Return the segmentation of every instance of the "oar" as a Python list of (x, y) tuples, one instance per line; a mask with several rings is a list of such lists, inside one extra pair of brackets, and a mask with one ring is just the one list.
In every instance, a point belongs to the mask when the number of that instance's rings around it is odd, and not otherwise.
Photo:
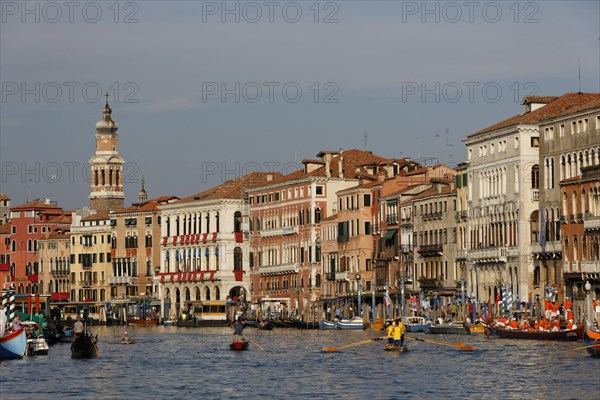
[(596, 344), (580, 347), (572, 349), (571, 350), (573, 351), (578, 350), (591, 348), (595, 348), (600, 349), (600, 343), (599, 343), (597, 344)]
[(364, 340), (336, 347), (325, 347), (324, 346), (323, 351), (328, 352), (333, 352), (337, 351), (341, 349), (352, 347), (377, 341), (385, 339), (388, 336), (383, 336), (385, 337), (380, 337), (369, 339)]
[(435, 344), (457, 348), (461, 350), (470, 351), (477, 350), (473, 347), (469, 346), (465, 346), (463, 342), (445, 342), (432, 340), (428, 339), (424, 339), (413, 337), (407, 337), (410, 339)]
[(259, 344), (255, 341), (244, 335), (245, 336), (241, 336), (244, 338), (248, 340), (254, 344), (262, 350), (264, 351), (265, 349)]

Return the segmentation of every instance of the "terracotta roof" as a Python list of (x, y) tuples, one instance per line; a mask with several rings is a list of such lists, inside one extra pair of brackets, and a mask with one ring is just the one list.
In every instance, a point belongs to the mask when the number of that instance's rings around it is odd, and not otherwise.
[(276, 172), (271, 173), (265, 172), (253, 172), (242, 177), (227, 181), (219, 185), (201, 192), (174, 202), (174, 204), (187, 203), (196, 201), (226, 199), (242, 199), (244, 194), (242, 192), (244, 188), (272, 183), (274, 180), (268, 180), (270, 176), (276, 178), (281, 176), (281, 174)]
[(6, 195), (2, 193), (0, 193), (0, 201), (3, 200), (11, 200), (9, 199), (11, 198)]
[(62, 214), (48, 221), (48, 223), (68, 224), (70, 225), (72, 221), (72, 215), (68, 214)]
[(412, 203), (414, 201), (438, 195), (446, 195), (450, 194), (454, 192), (450, 187), (445, 185), (441, 188), (441, 192), (432, 187), (420, 193), (401, 203), (401, 205), (404, 205)]
[(116, 214), (132, 213), (147, 212), (158, 211), (160, 206), (172, 200), (178, 200), (179, 198), (175, 196), (164, 196), (149, 200), (148, 200), (140, 204), (133, 204), (129, 207), (124, 208), (113, 213)]
[(543, 104), (547, 104), (559, 98), (557, 97), (559, 96), (526, 96), (521, 103), (522, 105), (532, 103)]
[(105, 212), (99, 212), (95, 214), (93, 214), (91, 215), (81, 219), (82, 222), (87, 221), (93, 221), (108, 220), (111, 218), (110, 217), (109, 213)]
[[(531, 112), (516, 115), (472, 134), (467, 137), (470, 138), (489, 132), (521, 124), (537, 125), (544, 120), (550, 119), (569, 114), (578, 112), (598, 106), (598, 99), (600, 99), (600, 93), (567, 93), (562, 96), (556, 98), (544, 106)], [(543, 98), (550, 98), (550, 95)]]
[(11, 207), (10, 211), (20, 211), (41, 210), (57, 210), (62, 211), (62, 208), (58, 206), (45, 203), (38, 200), (34, 200), (15, 207)]
[(10, 234), (11, 230), (11, 225), (7, 223), (7, 224), (0, 225), (0, 234)]

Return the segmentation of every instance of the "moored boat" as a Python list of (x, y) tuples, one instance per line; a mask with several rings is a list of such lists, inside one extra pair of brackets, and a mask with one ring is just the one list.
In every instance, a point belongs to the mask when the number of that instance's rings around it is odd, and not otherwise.
[(337, 327), (340, 329), (363, 329), (364, 325), (363, 320), (361, 317), (354, 317), (354, 318), (347, 320), (338, 320), (337, 323)]
[(434, 334), (465, 334), (467, 333), (464, 326), (462, 321), (452, 321), (454, 322), (439, 324), (434, 324), (429, 327), (429, 333)]
[(272, 330), (274, 326), (274, 325), (271, 321), (267, 320), (262, 320), (255, 326), (260, 330)]
[(21, 330), (8, 333), (1, 337), (0, 338), (0, 359), (18, 359), (23, 358), (26, 352), (27, 344), (27, 339), (25, 330), (21, 328)]
[(99, 356), (99, 351), (96, 342), (95, 338), (85, 329), (84, 332), (76, 336), (71, 345), (71, 354), (72, 358), (94, 358)]
[(321, 320), (320, 323), (320, 329), (336, 329), (337, 327), (337, 320), (331, 321)]
[(466, 333), (468, 334), (485, 333), (485, 327), (484, 325), (480, 323), (472, 324), (465, 321), (464, 324), (464, 328)]
[(415, 316), (409, 317), (403, 317), (402, 320), (403, 323), (407, 332), (428, 332), (431, 325), (432, 324), (424, 319), (426, 318)]
[(291, 322), (294, 327), (301, 329), (318, 329), (319, 327), (319, 322), (308, 322), (296, 319), (292, 319)]
[(250, 341), (244, 340), (243, 341), (237, 342), (232, 342), (230, 345), (230, 350), (237, 351), (248, 350)]
[(504, 339), (519, 339), (542, 340), (565, 341), (583, 339), (584, 329), (583, 325), (575, 329), (555, 331), (524, 331), (507, 329), (500, 327), (488, 326), (489, 331), (494, 335)]
[(583, 341), (586, 346), (594, 346), (592, 347), (587, 347), (586, 349), (590, 356), (596, 358), (600, 358), (600, 331), (592, 329), (589, 329), (584, 331)]
[(131, 319), (127, 319), (127, 324), (132, 325), (158, 325), (159, 323), (158, 319), (147, 319), (133, 318), (129, 318)]

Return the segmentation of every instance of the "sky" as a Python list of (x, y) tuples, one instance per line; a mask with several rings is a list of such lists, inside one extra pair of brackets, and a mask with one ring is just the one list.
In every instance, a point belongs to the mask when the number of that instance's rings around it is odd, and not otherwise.
[(119, 153), (124, 157), (126, 205), (136, 200), (143, 176), (150, 198), (168, 195), (187, 196), (252, 171), (276, 171), (288, 173), (300, 168), (302, 159), (314, 159), (319, 151), (360, 148), (388, 158), (410, 157), (428, 164), (439, 162), (455, 165), (466, 158), (465, 136), (523, 111), (520, 101), (527, 95), (559, 95), (569, 92), (600, 92), (600, 1), (499, 1), (493, 2), (379, 1), (73, 1), (0, 1), (0, 189), (16, 206), (30, 199), (52, 197), (66, 210), (88, 206), (90, 186), (88, 162), (95, 147), (95, 123), (101, 119), (105, 91), (119, 127)]

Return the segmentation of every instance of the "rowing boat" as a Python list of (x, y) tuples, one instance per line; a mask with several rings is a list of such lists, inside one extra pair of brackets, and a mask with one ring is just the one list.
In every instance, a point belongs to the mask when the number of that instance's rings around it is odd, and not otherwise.
[(407, 346), (406, 345), (398, 346), (392, 344), (386, 343), (384, 349), (386, 351), (401, 352), (405, 352), (409, 350)]

